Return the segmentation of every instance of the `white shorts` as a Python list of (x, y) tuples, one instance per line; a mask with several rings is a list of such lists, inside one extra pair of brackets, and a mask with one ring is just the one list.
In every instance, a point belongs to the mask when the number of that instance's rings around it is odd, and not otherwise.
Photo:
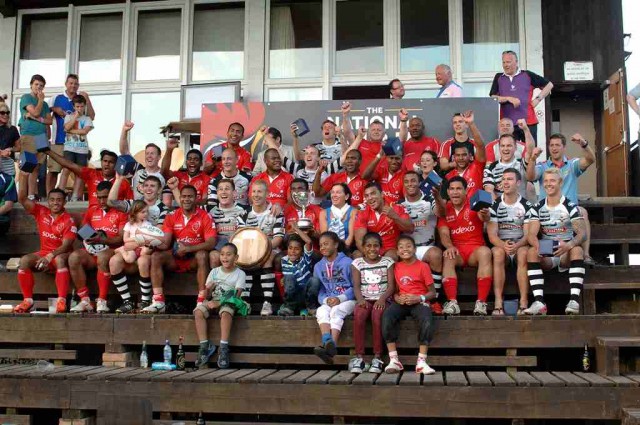
[(329, 324), (331, 328), (340, 331), (344, 323), (344, 319), (354, 311), (356, 303), (354, 300), (347, 300), (333, 307), (329, 307), (328, 305), (324, 304), (316, 310), (317, 324)]
[(434, 247), (434, 245), (430, 245), (428, 246), (420, 246), (416, 247), (416, 256), (418, 260), (423, 261), (424, 261), (425, 257), (430, 249)]
[(560, 266), (561, 262), (566, 256), (566, 254), (562, 255), (564, 256), (559, 257), (555, 256), (551, 257), (552, 263), (553, 264), (552, 268), (558, 268), (558, 271), (562, 273), (567, 271), (568, 269), (569, 268), (564, 268)]

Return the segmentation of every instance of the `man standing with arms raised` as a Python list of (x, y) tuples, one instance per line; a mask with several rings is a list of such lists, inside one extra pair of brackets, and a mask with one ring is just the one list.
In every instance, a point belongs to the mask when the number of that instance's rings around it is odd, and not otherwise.
[(207, 199), (207, 191), (210, 178), (205, 172), (201, 171), (203, 156), (199, 149), (192, 149), (187, 152), (186, 157), (186, 171), (170, 171), (172, 153), (179, 146), (179, 140), (175, 138), (170, 138), (167, 142), (167, 148), (161, 164), (162, 175), (168, 180), (172, 177), (177, 177), (178, 181), (178, 187), (180, 190), (185, 186), (189, 185), (195, 188), (197, 192), (196, 202), (203, 205)]
[[(436, 138), (425, 136), (425, 125), (421, 118), (418, 117), (408, 118), (408, 113), (404, 108), (399, 112), (400, 122), (400, 139), (404, 153), (402, 167), (404, 171), (416, 171), (416, 164), (419, 164), (422, 153), (428, 150), (439, 152), (440, 148), (440, 143)], [(409, 139), (406, 138), (409, 134)]]
[(464, 178), (467, 183), (466, 188), (467, 196), (471, 197), (475, 192), (483, 187), (483, 180), (486, 157), (485, 155), (484, 142), (479, 130), (474, 121), (474, 115), (473, 111), (467, 111), (462, 116), (466, 125), (470, 128), (475, 140), (475, 157), (473, 161), (467, 144), (453, 144), (452, 150), (454, 162), (454, 168), (446, 176), (447, 181), (457, 176)]
[[(154, 176), (159, 179), (162, 187), (164, 187), (166, 182), (159, 165), (160, 160), (162, 153), (160, 147), (154, 143), (150, 143), (145, 146), (144, 155), (144, 163), (135, 173), (132, 178), (131, 183), (135, 200), (144, 199), (143, 186), (145, 179), (149, 176)], [(128, 137), (129, 132), (135, 127), (133, 121), (126, 121), (123, 125), (119, 145), (120, 155), (132, 155), (130, 148)]]

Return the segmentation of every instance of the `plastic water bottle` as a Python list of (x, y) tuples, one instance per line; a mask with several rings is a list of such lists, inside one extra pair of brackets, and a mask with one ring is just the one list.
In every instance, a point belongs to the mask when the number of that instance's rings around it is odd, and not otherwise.
[(168, 338), (165, 342), (165, 345), (163, 350), (163, 354), (164, 362), (168, 364), (171, 364), (172, 356), (172, 351)]
[(142, 350), (141, 349), (140, 360), (140, 367), (143, 368), (148, 368), (148, 358), (147, 354), (146, 341), (143, 341)]

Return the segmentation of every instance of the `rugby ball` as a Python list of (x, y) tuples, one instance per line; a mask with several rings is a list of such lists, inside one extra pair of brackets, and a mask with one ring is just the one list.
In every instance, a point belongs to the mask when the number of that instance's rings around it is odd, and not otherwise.
[(142, 235), (146, 242), (151, 242), (155, 240), (161, 241), (164, 237), (164, 232), (157, 227), (150, 224), (144, 224), (137, 229), (136, 235)]
[(109, 248), (108, 245), (97, 243), (91, 244), (86, 242), (86, 240), (82, 242), (84, 246), (86, 250), (86, 251), (92, 255), (96, 255), (99, 253), (104, 251)]

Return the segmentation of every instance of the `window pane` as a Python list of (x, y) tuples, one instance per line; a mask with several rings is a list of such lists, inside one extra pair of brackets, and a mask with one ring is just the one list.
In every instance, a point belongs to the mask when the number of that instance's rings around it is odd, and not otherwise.
[(463, 85), (464, 95), (466, 97), (489, 97), (489, 93), (491, 88), (491, 82), (476, 82), (472, 83), (468, 82)]
[(60, 87), (64, 85), (66, 74), (66, 46), (67, 24), (67, 14), (48, 14), (46, 15), (24, 15), (22, 23), (22, 30), (20, 54), (19, 79), (19, 88), (29, 88), (30, 78), (35, 74), (41, 74), (47, 81), (47, 85)]
[(448, 17), (448, 0), (401, 0), (401, 37), (400, 64), (401, 72), (429, 71), (434, 72), (436, 66), (443, 63), (449, 65), (450, 59)]
[(429, 98), (435, 98), (439, 90), (440, 89), (405, 89), (405, 95), (403, 99), (408, 99)]
[(136, 124), (130, 135), (130, 148), (133, 153), (143, 150), (145, 145), (152, 142), (164, 147), (163, 137), (160, 133), (160, 128), (172, 121), (178, 120), (180, 115), (180, 92), (170, 92), (168, 93), (144, 93), (132, 94), (131, 107), (131, 119)]
[(194, 14), (193, 45), (193, 66), (192, 77), (193, 81), (214, 80), (239, 80), (243, 79), (244, 61), (244, 31), (245, 11), (243, 3), (195, 5)]
[(320, 100), (323, 98), (322, 88), (284, 88), (282, 89), (269, 89), (269, 101), (273, 102), (282, 101), (297, 101)]
[(79, 60), (79, 73), (84, 83), (95, 82), (103, 82), (120, 81), (121, 71), (121, 59), (122, 31), (123, 17), (122, 13), (114, 13), (110, 14), (90, 15), (82, 16), (81, 21), (80, 49)]
[(519, 53), (518, 0), (463, 0), (463, 72), (501, 71), (501, 53), (506, 50), (512, 50)]
[(112, 95), (91, 95), (91, 101), (96, 112), (96, 118), (93, 122), (95, 128), (89, 133), (88, 138), (93, 160), (97, 159), (99, 152), (103, 149), (108, 149), (118, 153), (120, 133), (124, 119), (124, 109), (122, 106), (122, 95), (118, 94)]
[(307, 1), (303, 0), (292, 1), (288, 0), (272, 0), (270, 16), (270, 78), (290, 78), (321, 77), (323, 72), (322, 37), (322, 2), (314, 0)]
[(141, 11), (138, 18), (136, 72), (136, 80), (157, 80), (180, 79), (180, 54), (181, 10), (169, 10), (167, 11)]
[(369, 73), (384, 72), (385, 67), (384, 58), (383, 33), (383, 2), (378, 0), (348, 0), (336, 2), (336, 70), (337, 74), (354, 73)]

